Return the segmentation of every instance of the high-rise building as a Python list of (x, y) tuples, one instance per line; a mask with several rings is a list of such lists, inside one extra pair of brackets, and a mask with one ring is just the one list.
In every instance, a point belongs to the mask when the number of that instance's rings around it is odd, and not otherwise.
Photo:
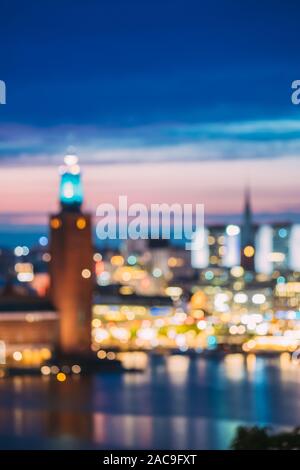
[(290, 269), (300, 273), (300, 224), (294, 224), (291, 228), (289, 245), (289, 256), (290, 260), (289, 265)]
[(202, 228), (195, 236), (192, 244), (191, 257), (191, 263), (194, 268), (201, 269), (208, 267), (222, 267), (229, 268), (240, 264), (240, 226), (231, 224), (229, 225), (212, 225), (205, 228), (202, 233)]
[(273, 264), (273, 269), (280, 272), (284, 272), (289, 270), (290, 266), (290, 242), (291, 228), (291, 224), (287, 223), (277, 223), (272, 225), (273, 235), (273, 251), (271, 257)]
[(255, 251), (255, 241), (254, 243), (255, 235), (255, 231), (252, 219), (252, 214), (250, 200), (250, 192), (248, 188), (245, 193), (245, 203), (243, 216), (243, 220), (241, 232), (241, 266), (247, 271), (254, 271), (255, 269), (254, 259)]
[(213, 225), (208, 228), (208, 234), (207, 241), (209, 249), (209, 266), (214, 267), (219, 267), (223, 266), (224, 262), (225, 250), (225, 225)]
[(50, 236), (51, 262), (50, 267), (52, 300), (59, 313), (60, 318), (59, 325), (59, 340), (58, 349), (63, 355), (82, 354), (89, 354), (91, 341), (91, 315), (93, 283), (93, 254), (92, 239), (91, 218), (89, 214), (83, 212), (81, 208), (83, 199), (80, 169), (77, 156), (68, 154), (65, 158), (65, 166), (61, 168), (60, 201), (61, 208), (60, 212), (50, 217)]

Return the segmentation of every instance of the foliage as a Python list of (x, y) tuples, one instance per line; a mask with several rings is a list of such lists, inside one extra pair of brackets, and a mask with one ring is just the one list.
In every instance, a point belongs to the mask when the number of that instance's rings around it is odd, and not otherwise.
[(272, 433), (270, 429), (265, 427), (262, 428), (255, 426), (250, 428), (244, 427), (238, 427), (234, 438), (231, 444), (231, 449), (236, 450), (289, 450), (291, 449), (300, 450), (300, 427), (297, 427), (293, 430), (289, 432)]

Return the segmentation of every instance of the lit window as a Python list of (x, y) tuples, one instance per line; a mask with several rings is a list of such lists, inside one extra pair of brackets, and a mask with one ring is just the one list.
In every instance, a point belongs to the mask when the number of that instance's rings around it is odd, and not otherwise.
[(54, 218), (52, 219), (50, 224), (53, 229), (57, 229), (61, 226), (61, 222), (59, 218)]
[(15, 351), (13, 354), (13, 359), (16, 361), (21, 361), (23, 357), (22, 353), (19, 351)]
[(88, 269), (83, 269), (81, 274), (84, 279), (89, 279), (91, 276), (91, 271)]
[(111, 261), (110, 259), (112, 265), (115, 266), (122, 266), (124, 264), (124, 260), (123, 256), (119, 255), (114, 255), (113, 257), (112, 255)]
[(245, 256), (251, 258), (249, 257), (253, 257), (255, 252), (254, 247), (253, 247), (249, 245), (244, 248), (244, 254)]
[(226, 229), (226, 231), (227, 235), (231, 236), (235, 236), (239, 234), (240, 232), (240, 228), (236, 225), (228, 225)]
[(63, 382), (66, 381), (66, 377), (65, 373), (61, 372), (59, 372), (56, 377), (59, 382)]
[(79, 230), (83, 230), (86, 226), (87, 224), (85, 219), (81, 217), (77, 219), (76, 224), (76, 225)]

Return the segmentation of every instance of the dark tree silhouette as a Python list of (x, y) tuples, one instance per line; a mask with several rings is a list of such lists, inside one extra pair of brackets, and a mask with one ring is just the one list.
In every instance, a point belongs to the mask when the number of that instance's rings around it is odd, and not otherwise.
[(262, 428), (255, 426), (250, 428), (244, 427), (238, 427), (234, 438), (231, 444), (231, 449), (236, 450), (287, 450), (293, 449), (300, 450), (300, 427), (296, 427), (293, 431), (273, 434), (269, 428)]

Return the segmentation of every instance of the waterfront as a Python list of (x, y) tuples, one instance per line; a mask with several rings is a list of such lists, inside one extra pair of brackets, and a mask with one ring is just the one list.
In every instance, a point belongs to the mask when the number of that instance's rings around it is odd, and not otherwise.
[(152, 358), (145, 372), (107, 373), (90, 377), (79, 376), (68, 377), (67, 382), (61, 383), (53, 377), (17, 377), (5, 378), (0, 381), (0, 445), (2, 449), (14, 448), (55, 449), (80, 448), (119, 449), (159, 448), (180, 449), (218, 449), (227, 448), (238, 425), (269, 425), (275, 428), (288, 428), (300, 424), (300, 366), (292, 363), (287, 354), (272, 358), (257, 357), (253, 355), (244, 356), (236, 354), (220, 358), (205, 358), (192, 359), (184, 355)]

